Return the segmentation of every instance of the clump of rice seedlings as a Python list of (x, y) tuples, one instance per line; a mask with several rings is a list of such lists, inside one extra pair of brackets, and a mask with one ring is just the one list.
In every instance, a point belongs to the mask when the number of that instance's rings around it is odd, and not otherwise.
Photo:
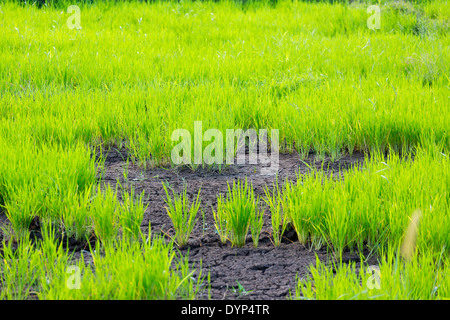
[(86, 218), (85, 205), (81, 198), (84, 192), (89, 193), (95, 180), (96, 170), (96, 161), (91, 159), (89, 149), (79, 143), (74, 146), (66, 147), (56, 144), (38, 146), (26, 139), (15, 143), (17, 150), (23, 154), (22, 159), (17, 159), (5, 168), (3, 163), (0, 170), (7, 170), (11, 173), (2, 172), (1, 185), (2, 201), (4, 201), (5, 212), (12, 225), (16, 237), (20, 238), (27, 232), (32, 219), (37, 216), (42, 220), (50, 220), (61, 225), (60, 227), (72, 235), (75, 234), (83, 239), (84, 233), (83, 227), (89, 225), (90, 221)]
[(254, 235), (259, 237), (259, 233), (262, 227), (261, 221), (262, 219), (262, 212), (257, 213), (258, 210), (252, 185), (249, 186), (246, 178), (245, 183), (237, 182), (238, 183), (233, 182), (232, 188), (228, 182), (228, 193), (225, 201), (219, 196), (218, 203), (217, 212), (214, 212), (214, 216), (216, 224), (216, 228), (223, 244), (226, 240), (225, 236), (229, 239), (233, 246), (243, 247), (245, 243), (246, 237), (253, 219), (254, 225)]
[(117, 199), (116, 194), (109, 185), (102, 191), (99, 184), (96, 195), (91, 200), (89, 209), (93, 224), (95, 234), (103, 244), (117, 237), (120, 225), (119, 218), (119, 208), (120, 206)]
[(27, 235), (18, 242), (17, 250), (12, 247), (13, 241), (6, 242), (2, 241), (2, 255), (0, 255), (0, 270), (1, 274), (0, 279), (0, 300), (24, 300), (28, 298), (30, 292), (37, 283), (37, 269), (39, 265), (39, 261), (38, 257), (34, 252), (34, 245), (30, 243), (29, 236)]
[(289, 218), (282, 209), (282, 197), (281, 193), (279, 189), (278, 181), (276, 181), (274, 185), (274, 190), (271, 194), (268, 188), (264, 188), (265, 194), (264, 202), (268, 205), (271, 213), (271, 218), (272, 232), (273, 242), (276, 247), (280, 246), (283, 235), (287, 227), (289, 222)]
[(165, 201), (168, 206), (166, 209), (175, 229), (175, 241), (179, 247), (187, 244), (191, 233), (198, 219), (196, 217), (200, 207), (201, 201), (199, 197), (201, 189), (199, 189), (196, 199), (191, 204), (187, 195), (187, 188), (185, 187), (182, 194), (178, 195), (172, 189), (173, 198), (170, 196), (167, 185), (163, 184), (166, 195), (166, 199)]
[(302, 206), (304, 206), (304, 199), (303, 192), (291, 182), (287, 181), (284, 190), (284, 198), (283, 207), (288, 215), (297, 234), (298, 239), (300, 243), (304, 245), (307, 243), (309, 234), (308, 221), (306, 216), (307, 212)]
[(92, 232), (92, 228), (89, 213), (89, 206), (91, 199), (93, 186), (91, 186), (79, 193), (75, 193), (68, 197), (66, 203), (62, 207), (62, 215), (61, 222), (65, 235), (69, 238), (73, 236), (77, 240), (84, 240), (90, 236)]
[(122, 196), (123, 200), (119, 207), (120, 219), (120, 223), (122, 231), (122, 235), (127, 238), (130, 237), (134, 239), (138, 239), (141, 233), (140, 227), (142, 223), (143, 217), (148, 205), (144, 206), (144, 197), (145, 191), (142, 192), (137, 199), (135, 196), (135, 192), (133, 187), (130, 192), (124, 192)]
[(63, 275), (66, 273), (69, 262), (74, 255), (69, 253), (69, 249), (68, 245), (64, 250), (63, 241), (58, 241), (56, 237), (57, 228), (49, 220), (41, 225), (41, 230), (43, 238), (38, 244), (36, 248), (36, 253), (40, 258), (38, 266), (39, 274), (38, 278), (39, 282), (38, 297), (43, 298), (45, 292), (49, 290), (64, 277)]
[(310, 275), (305, 279), (298, 280), (294, 299), (302, 299), (333, 300), (337, 299), (348, 300), (372, 300), (376, 299), (387, 300), (401, 300), (446, 299), (450, 296), (449, 259), (444, 255), (445, 245), (438, 255), (433, 254), (413, 255), (409, 261), (402, 259), (400, 251), (394, 248), (390, 248), (382, 255), (377, 264), (369, 265), (361, 259), (361, 267), (357, 268), (354, 261), (350, 263), (334, 262), (330, 265), (320, 261), (317, 257), (315, 265), (310, 267)]
[(233, 186), (231, 190), (229, 183), (228, 185), (227, 208), (228, 219), (227, 220), (227, 226), (229, 229), (230, 240), (233, 245), (240, 247), (244, 246), (246, 238), (250, 225), (251, 221), (254, 216), (257, 209), (257, 205), (256, 203), (252, 185), (248, 186), (247, 179), (243, 185), (239, 180), (237, 183), (233, 182)]
[(340, 194), (339, 192), (336, 192), (331, 195), (330, 199), (331, 203), (337, 204), (325, 211), (325, 217), (324, 228), (331, 243), (334, 254), (336, 256), (342, 257), (344, 250), (349, 243), (350, 229), (352, 224), (350, 212), (348, 205), (347, 193)]

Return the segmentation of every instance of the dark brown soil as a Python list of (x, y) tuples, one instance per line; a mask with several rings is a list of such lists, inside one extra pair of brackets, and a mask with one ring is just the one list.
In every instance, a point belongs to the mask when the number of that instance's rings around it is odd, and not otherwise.
[[(149, 205), (145, 214), (142, 227), (147, 229), (150, 223), (152, 234), (162, 233), (172, 237), (175, 233), (165, 208), (165, 193), (161, 182), (168, 182), (176, 192), (181, 192), (186, 185), (189, 198), (193, 199), (201, 187), (201, 208), (204, 213), (204, 221), (201, 216), (193, 231), (188, 245), (179, 249), (182, 254), (189, 253), (189, 260), (197, 266), (202, 262), (203, 275), (210, 271), (211, 283), (211, 299), (284, 299), (288, 296), (290, 288), (295, 293), (296, 275), (303, 277), (307, 274), (309, 265), (315, 263), (317, 255), (322, 261), (330, 258), (325, 249), (313, 251), (299, 243), (294, 230), (286, 231), (281, 247), (275, 247), (271, 240), (270, 213), (266, 211), (264, 225), (258, 247), (254, 248), (250, 235), (244, 248), (232, 247), (230, 243), (222, 244), (215, 230), (212, 209), (216, 207), (218, 195), (227, 193), (227, 184), (234, 180), (247, 178), (252, 184), (256, 194), (264, 196), (264, 185), (271, 187), (275, 181), (275, 176), (263, 176), (259, 174), (260, 165), (234, 165), (220, 170), (200, 168), (193, 172), (189, 167), (161, 168), (144, 171), (136, 165), (130, 164), (128, 168), (128, 181), (124, 181), (123, 174), (126, 163), (127, 153), (110, 150), (106, 158), (103, 181), (114, 186), (118, 179), (123, 186), (132, 187), (139, 193), (145, 190)], [(364, 161), (364, 154), (357, 153), (343, 158), (336, 162), (332, 162), (327, 158), (323, 161), (316, 161), (312, 155), (305, 163), (301, 162), (297, 154), (280, 154), (279, 183), (287, 178), (295, 181), (297, 172), (303, 174), (310, 170), (308, 166), (319, 169), (323, 168), (327, 171), (336, 174), (339, 170), (344, 171), (356, 163)], [(238, 281), (248, 293), (238, 291)], [(347, 253), (344, 259), (360, 259)]]

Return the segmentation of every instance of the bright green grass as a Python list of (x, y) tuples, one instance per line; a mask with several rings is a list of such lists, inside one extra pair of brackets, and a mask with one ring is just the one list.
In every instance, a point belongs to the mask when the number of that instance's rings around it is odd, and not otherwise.
[[(449, 150), (449, 78), (448, 1), (414, 6), (391, 3), (382, 8), (382, 30), (374, 32), (366, 28), (367, 13), (363, 4), (341, 5), (281, 2), (275, 8), (261, 4), (242, 8), (234, 2), (212, 3), (157, 3), (153, 4), (125, 3), (112, 6), (99, 3), (82, 6), (82, 31), (69, 30), (64, 23), (69, 15), (59, 9), (24, 7), (8, 2), (1, 5), (2, 15), (0, 47), (0, 145), (2, 152), (0, 171), (0, 202), (14, 208), (17, 200), (42, 215), (58, 215), (58, 208), (42, 204), (91, 188), (95, 181), (95, 165), (85, 145), (126, 145), (141, 163), (166, 164), (173, 144), (169, 138), (176, 127), (192, 130), (194, 120), (203, 120), (203, 129), (216, 128), (224, 131), (229, 128), (279, 128), (283, 151), (298, 150), (302, 157), (313, 151), (336, 158), (344, 151), (412, 151), (416, 146), (440, 145), (443, 151)], [(29, 217), (22, 217), (23, 225), (27, 224)]]
[[(292, 184), (283, 191), (284, 211), (294, 208), (289, 216), (303, 243), (318, 247), (326, 244), (338, 257), (345, 247), (354, 250), (368, 248), (379, 253), (398, 246), (410, 215), (417, 208), (422, 208), (423, 218), (418, 240), (419, 259), (435, 259), (444, 246), (449, 247), (449, 126), (450, 49), (449, 30), (450, 4), (445, 0), (412, 4), (391, 0), (382, 5), (381, 30), (372, 31), (367, 28), (366, 4), (339, 4), (280, 1), (277, 5), (228, 2), (97, 3), (81, 6), (81, 30), (68, 30), (65, 4), (39, 9), (9, 1), (0, 2), (0, 201), (11, 222), (14, 237), (20, 239), (19, 260), (1, 259), (4, 275), (0, 298), (26, 298), (35, 283), (40, 298), (86, 298), (91, 287), (98, 288), (92, 298), (155, 298), (193, 297), (193, 284), (177, 286), (190, 273), (183, 267), (174, 277), (174, 282), (162, 278), (163, 291), (157, 292), (141, 282), (152, 277), (134, 269), (130, 261), (147, 259), (135, 239), (145, 210), (141, 199), (129, 193), (119, 202), (116, 191), (98, 186), (104, 162), (95, 159), (93, 147), (126, 146), (138, 162), (146, 166), (168, 164), (173, 143), (170, 139), (173, 129), (184, 128), (193, 132), (193, 122), (201, 119), (203, 129), (279, 129), (282, 151), (298, 151), (303, 159), (311, 151), (337, 159), (343, 152), (366, 151), (417, 152), (416, 160), (400, 160), (395, 154), (386, 160), (376, 157), (361, 170), (353, 170), (343, 182), (336, 182), (319, 172), (303, 178), (303, 186)], [(82, 240), (94, 232), (110, 255), (98, 264), (117, 266), (113, 271), (85, 272), (86, 291), (66, 292), (62, 279), (53, 292), (30, 273), (26, 273), (28, 261), (42, 275), (55, 272), (41, 270), (42, 261), (30, 251), (25, 231), (35, 215)], [(127, 291), (125, 284), (115, 294), (105, 279), (127, 274), (145, 290)], [(67, 253), (46, 246), (44, 251), (58, 262), (52, 268), (65, 265), (69, 258)], [(126, 239), (121, 246), (114, 243), (121, 234)], [(421, 294), (402, 295), (388, 297), (425, 297)], [(443, 266), (448, 266), (447, 254), (443, 254)], [(446, 296), (438, 292), (430, 298)], [(22, 270), (18, 278), (13, 270)]]
[(373, 271), (366, 263), (362, 268), (357, 269), (354, 262), (347, 264), (335, 264), (328, 266), (317, 259), (316, 266), (311, 267), (311, 273), (307, 278), (299, 280), (295, 292), (291, 298), (298, 299), (315, 299), (369, 300), (379, 299), (386, 300), (415, 300), (450, 299), (450, 267), (449, 260), (441, 258), (446, 249), (444, 246), (441, 253), (436, 256), (428, 255), (415, 256), (411, 261), (403, 261), (398, 255), (391, 251), (381, 259), (377, 271)]
[(173, 198), (169, 193), (168, 189), (170, 186), (163, 184), (166, 196), (165, 202), (167, 203), (166, 209), (167, 213), (171, 220), (175, 230), (174, 240), (180, 247), (187, 244), (191, 233), (198, 220), (196, 217), (199, 210), (201, 202), (200, 197), (200, 188), (196, 198), (193, 199), (191, 203), (187, 195), (187, 186), (184, 187), (182, 193), (178, 194), (172, 189)]
[[(343, 179), (334, 180), (320, 172), (314, 172), (301, 178), (298, 183), (285, 185), (283, 209), (289, 214), (300, 241), (314, 245), (318, 243), (327, 244), (337, 261), (333, 267), (318, 261), (315, 266), (310, 267), (311, 273), (306, 279), (299, 279), (294, 298), (306, 299), (450, 299), (449, 283), (450, 237), (450, 157), (438, 151), (427, 150), (416, 154), (414, 161), (407, 159), (400, 160), (397, 156), (391, 156), (387, 159), (375, 158), (365, 163), (362, 167), (353, 169), (346, 173)], [(340, 263), (343, 250), (348, 249), (361, 251), (365, 249), (379, 257), (379, 279), (380, 289), (366, 284), (375, 280), (365, 267), (356, 272), (354, 262), (348, 265)], [(416, 242), (411, 261), (407, 261), (396, 251), (406, 239), (405, 232), (416, 208), (422, 211)]]
[(425, 140), (449, 143), (448, 133), (449, 119), (441, 116), (448, 111), (449, 62), (448, 3), (423, 5), (414, 11), (396, 9), (394, 5), (383, 6), (381, 31), (373, 32), (366, 27), (366, 5), (314, 4), (285, 1), (273, 7), (261, 5), (241, 10), (235, 3), (162, 3), (150, 4), (126, 3), (113, 6), (98, 4), (81, 7), (82, 31), (69, 30), (65, 23), (69, 15), (63, 11), (54, 9), (39, 10), (29, 6), (25, 8), (9, 3), (2, 5), (0, 85), (0, 116), (2, 120), (2, 138), (11, 143), (24, 141), (15, 132), (26, 132), (38, 146), (51, 142), (67, 146), (79, 140), (88, 143), (125, 143), (138, 159), (156, 164), (167, 162), (172, 144), (169, 137), (175, 128), (193, 129), (193, 120), (203, 120), (203, 128), (279, 128), (285, 150), (297, 149), (304, 156), (311, 150), (336, 157), (344, 150), (385, 150), (389, 145), (398, 150), (407, 151)]
[(341, 180), (317, 170), (305, 175), (300, 175), (297, 182), (286, 182), (283, 188), (281, 200), (284, 213), (288, 215), (301, 243), (320, 248), (324, 244), (333, 249), (336, 257), (340, 257), (344, 249), (356, 250), (362, 252), (365, 248), (378, 253), (387, 247), (399, 247), (414, 210), (419, 209), (423, 212), (417, 242), (418, 251), (423, 253), (438, 252), (444, 247), (450, 248), (450, 156), (437, 152), (417, 152), (414, 161), (399, 158), (395, 153), (385, 159), (378, 157), (366, 160), (364, 164), (347, 171)]
[(44, 240), (36, 247), (32, 246), (26, 241), (20, 242), (18, 249), (14, 252), (10, 245), (4, 247), (4, 255), (0, 261), (0, 267), (3, 272), (0, 278), (0, 299), (26, 299), (29, 294), (34, 293), (40, 299), (58, 300), (65, 299), (87, 299), (104, 300), (117, 299), (121, 300), (138, 299), (152, 300), (159, 299), (195, 299), (203, 288), (204, 277), (200, 270), (198, 276), (194, 277), (194, 271), (189, 264), (187, 259), (176, 255), (171, 246), (166, 244), (163, 238), (157, 237), (152, 239), (144, 237), (141, 242), (124, 237), (119, 241), (109, 241), (103, 247), (97, 246), (91, 250), (91, 261), (87, 264), (83, 257), (77, 261), (55, 241), (55, 230), (47, 225), (44, 234)]

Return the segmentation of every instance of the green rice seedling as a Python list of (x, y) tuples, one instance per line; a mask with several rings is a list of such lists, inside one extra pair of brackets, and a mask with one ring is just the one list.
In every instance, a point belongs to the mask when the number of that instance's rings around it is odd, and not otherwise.
[(81, 233), (76, 231), (75, 228), (75, 221), (77, 220), (79, 212), (78, 208), (79, 204), (73, 203), (69, 206), (65, 206), (63, 210), (61, 220), (61, 224), (64, 235), (68, 237), (69, 238), (75, 235), (78, 240)]
[(195, 269), (190, 268), (189, 257), (189, 251), (183, 256), (185, 257), (181, 256), (178, 260), (174, 269), (178, 271), (182, 282), (177, 289), (178, 289), (178, 295), (186, 299), (191, 300), (195, 299), (201, 294), (205, 291), (205, 286), (210, 285), (210, 274), (208, 271), (207, 282), (205, 282), (205, 276), (202, 275), (202, 263), (201, 259), (198, 268), (199, 270), (198, 275), (194, 275)]
[(38, 274), (37, 270), (39, 265), (39, 258), (34, 252), (35, 248), (31, 243), (28, 235), (21, 238), (16, 249), (12, 247), (13, 241), (6, 242), (2, 241), (2, 255), (0, 255), (0, 300), (26, 300), (37, 284), (37, 278)]
[(99, 184), (96, 195), (91, 200), (89, 207), (89, 213), (91, 217), (95, 234), (103, 244), (117, 237), (119, 231), (120, 221), (119, 204), (115, 192), (112, 190), (110, 185), (107, 185), (103, 192)]
[(64, 249), (64, 242), (57, 240), (56, 235), (57, 229), (49, 220), (41, 225), (41, 230), (43, 238), (37, 245), (36, 252), (40, 259), (38, 267), (39, 269), (39, 281), (38, 296), (40, 299), (44, 299), (48, 291), (57, 283), (61, 280), (61, 278), (65, 279), (66, 270), (69, 265), (73, 255), (69, 253), (69, 245)]
[(301, 209), (302, 204), (303, 196), (302, 198), (303, 193), (298, 192), (292, 183), (287, 180), (284, 189), (284, 197), (283, 208), (284, 212), (288, 215), (297, 234), (298, 239), (301, 244), (306, 244), (309, 234), (309, 230), (307, 224), (307, 218), (303, 218), (307, 211)]
[(337, 204), (325, 212), (325, 216), (324, 227), (332, 245), (334, 254), (342, 258), (342, 255), (349, 242), (349, 229), (351, 225), (351, 219), (347, 205), (346, 194), (341, 194), (337, 192), (332, 195), (330, 202)]
[(412, 257), (416, 248), (416, 244), (418, 233), (419, 224), (422, 213), (420, 209), (418, 209), (412, 214), (411, 221), (405, 233), (402, 244), (401, 251), (402, 256), (407, 260), (410, 260)]
[(226, 226), (229, 235), (229, 239), (233, 246), (243, 247), (244, 246), (247, 234), (252, 220), (255, 216), (255, 212), (257, 211), (257, 204), (256, 202), (252, 184), (249, 185), (246, 178), (245, 183), (238, 181), (237, 183), (233, 182), (232, 188), (228, 183), (228, 190), (227, 199), (223, 208), (226, 221)]
[(282, 204), (283, 213), (291, 223), (297, 234), (300, 243), (306, 246), (310, 240), (312, 245), (318, 250), (324, 241), (324, 214), (327, 210), (329, 201), (327, 188), (330, 188), (325, 175), (320, 172), (314, 171), (304, 176), (297, 175), (297, 182), (286, 181), (283, 190), (283, 196), (278, 199)]
[(122, 230), (123, 236), (128, 237), (135, 239), (139, 239), (141, 232), (140, 226), (141, 226), (143, 220), (144, 214), (148, 206), (148, 204), (144, 207), (144, 197), (145, 191), (144, 189), (137, 199), (135, 196), (135, 192), (133, 187), (130, 192), (124, 191), (122, 195), (122, 202), (119, 206), (119, 210), (120, 218), (119, 216), (120, 225)]
[(273, 190), (272, 195), (267, 187), (264, 188), (265, 196), (264, 200), (270, 209), (271, 215), (272, 232), (273, 242), (276, 247), (280, 246), (283, 235), (288, 225), (289, 221), (289, 217), (283, 212), (282, 207), (282, 197), (281, 193), (279, 189), (278, 180), (276, 180)]
[(62, 204), (62, 224), (65, 235), (69, 238), (73, 236), (78, 240), (84, 240), (88, 238), (93, 231), (89, 214), (89, 205), (93, 195), (92, 190), (93, 186), (92, 186), (81, 192), (73, 194), (67, 197), (65, 203)]
[(36, 198), (36, 193), (32, 191), (29, 187), (25, 187), (22, 189), (18, 190), (16, 195), (18, 200), (14, 201), (8, 201), (4, 207), (6, 215), (11, 224), (12, 228), (14, 232), (14, 237), (18, 239), (22, 238), (28, 234), (31, 222), (35, 216), (39, 214), (41, 206), (39, 202)]
[(223, 196), (221, 195), (220, 194), (217, 200), (217, 210), (212, 209), (215, 223), (215, 227), (220, 239), (221, 243), (225, 244), (228, 238), (228, 235), (229, 231), (227, 225), (227, 217), (228, 219), (226, 208), (225, 209), (226, 202)]
[(47, 287), (42, 296), (48, 299), (85, 299), (108, 300), (158, 300), (181, 299), (195, 299), (204, 289), (204, 277), (201, 270), (194, 276), (196, 270), (191, 268), (186, 257), (179, 258), (171, 246), (161, 236), (154, 236), (152, 239), (148, 238), (141, 242), (132, 240), (115, 239), (104, 244), (101, 251), (98, 246), (91, 252), (94, 264), (87, 266), (81, 263), (76, 263), (81, 280), (80, 286), (76, 291), (67, 286), (67, 277), (61, 276), (52, 283), (55, 289)]
[(264, 222), (264, 208), (260, 208), (259, 205), (260, 204), (259, 197), (257, 197), (256, 202), (256, 207), (250, 222), (250, 228), (252, 236), (253, 243), (255, 248), (258, 247), (259, 239)]
[(315, 266), (310, 267), (311, 276), (298, 282), (294, 299), (321, 299), (365, 300), (369, 299), (396, 300), (443, 299), (450, 297), (449, 284), (450, 266), (448, 257), (427, 255), (414, 255), (409, 262), (402, 259), (399, 251), (389, 250), (380, 260), (378, 265), (369, 266), (361, 261), (362, 268), (357, 269), (354, 261), (348, 264), (336, 263), (329, 267), (317, 258)]
[(163, 186), (166, 194), (166, 199), (165, 201), (168, 206), (166, 209), (175, 229), (175, 241), (179, 247), (187, 244), (191, 233), (198, 219), (196, 217), (201, 203), (200, 194), (201, 189), (199, 189), (196, 199), (190, 204), (187, 194), (187, 188), (185, 187), (182, 194), (178, 195), (172, 190), (173, 200), (169, 193), (168, 188), (163, 182)]

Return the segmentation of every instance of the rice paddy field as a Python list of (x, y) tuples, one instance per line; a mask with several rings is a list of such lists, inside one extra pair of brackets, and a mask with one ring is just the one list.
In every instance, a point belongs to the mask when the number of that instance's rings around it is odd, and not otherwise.
[[(447, 0), (423, 1), (230, 1), (0, 1), (0, 300), (143, 299), (203, 299), (316, 300), (328, 299), (437, 300), (450, 298), (450, 5)], [(182, 128), (195, 139), (197, 122), (204, 137), (184, 151), (210, 151), (212, 143), (204, 136), (212, 128), (224, 134), (230, 129), (279, 131), (277, 136), (268, 134), (269, 146), (279, 145), (279, 167), (276, 175), (261, 175), (262, 164), (173, 163), (173, 132)], [(376, 11), (367, 12), (370, 5), (380, 8), (377, 28), (367, 27)], [(217, 160), (226, 159), (222, 146), (214, 151)]]

